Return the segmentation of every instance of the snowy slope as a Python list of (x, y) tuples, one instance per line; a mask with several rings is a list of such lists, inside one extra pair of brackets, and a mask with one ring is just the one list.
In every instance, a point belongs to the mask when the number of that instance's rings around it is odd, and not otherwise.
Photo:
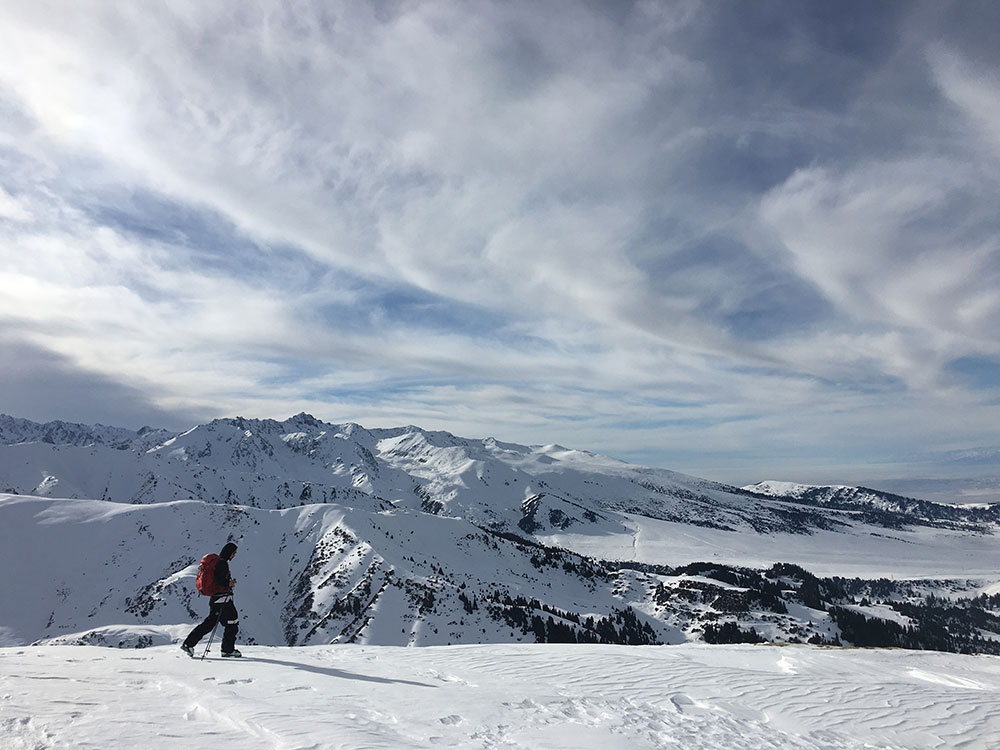
[(982, 534), (923, 527), (893, 529), (857, 522), (840, 531), (815, 531), (810, 534), (782, 533), (759, 534), (749, 530), (735, 532), (629, 515), (623, 519), (624, 534), (590, 534), (572, 529), (535, 535), (540, 541), (598, 558), (678, 565), (699, 559), (732, 565), (767, 566), (776, 561), (793, 562), (821, 575), (858, 576), (868, 578), (935, 578), (968, 576), (1000, 581), (996, 562), (1000, 557), (1000, 532)]
[(690, 749), (860, 748), (993, 750), (1000, 736), (1000, 659), (919, 652), (817, 649), (804, 647), (731, 646), (626, 647), (549, 645), (545, 646), (476, 646), (409, 649), (339, 646), (284, 648), (247, 647), (243, 661), (190, 661), (171, 646), (135, 651), (79, 647), (0, 649), (0, 746), (14, 750), (57, 747), (103, 750), (149, 746), (168, 749), (210, 746), (216, 750), (256, 748), (504, 748), (532, 750), (638, 750), (673, 747)]
[[(241, 642), (280, 645), (347, 643), (406, 645), (535, 642), (677, 643), (708, 638), (712, 627), (739, 627), (726, 636), (776, 641), (855, 642), (836, 616), (836, 608), (857, 607), (868, 601), (918, 620), (934, 615), (940, 628), (956, 636), (910, 639), (888, 633), (875, 643), (947, 650), (1000, 651), (1000, 599), (973, 599), (998, 582), (993, 577), (889, 583), (814, 579), (807, 571), (769, 564), (766, 570), (734, 569), (712, 563), (675, 567), (604, 561), (478, 527), (464, 520), (396, 508), (377, 512), (331, 504), (272, 510), (187, 501), (134, 505), (97, 501), (0, 495), (0, 569), (8, 572), (0, 592), (0, 645), (22, 645), (35, 642), (149, 647), (178, 641), (206, 614), (206, 604), (193, 589), (198, 558), (233, 538), (242, 548), (234, 567), (241, 620)], [(931, 613), (923, 602), (928, 594), (949, 598), (947, 608)], [(865, 610), (870, 616), (885, 619), (880, 610)]]
[[(335, 505), (315, 505), (276, 511), (186, 501), (137, 507), (109, 502), (0, 496), (0, 570), (31, 571), (31, 575), (6, 574), (0, 597), (0, 643), (14, 644), (70, 636), (70, 642), (112, 642), (118, 624), (151, 623), (152, 644), (185, 634), (208, 610), (193, 588), (198, 559), (232, 537), (244, 551), (234, 565), (243, 641), (277, 644), (326, 643), (338, 639), (398, 646), (467, 642), (505, 642), (535, 639), (489, 612), (507, 597), (542, 596), (548, 605), (604, 618), (625, 602), (613, 593), (620, 579), (592, 569), (592, 563), (569, 553), (555, 552), (547, 565), (532, 562), (536, 549), (491, 535), (464, 521), (405, 511), (368, 512)], [(661, 641), (685, 640), (668, 625), (655, 623)]]

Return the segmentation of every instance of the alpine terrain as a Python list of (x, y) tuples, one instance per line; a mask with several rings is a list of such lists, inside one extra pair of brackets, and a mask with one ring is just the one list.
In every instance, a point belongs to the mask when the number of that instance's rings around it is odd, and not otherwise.
[(814, 488), (770, 482), (739, 488), (554, 445), (526, 446), (405, 427), (370, 431), (356, 424), (331, 424), (302, 413), (283, 422), (237, 418), (212, 421), (181, 433), (0, 418), (0, 562), (6, 571), (31, 570), (31, 575), (9, 575), (0, 595), (0, 646), (36, 643), (145, 646), (175, 643), (207, 609), (193, 587), (199, 558), (233, 539), (242, 550), (235, 564), (242, 643), (286, 646), (320, 644), (427, 645), (555, 642), (627, 644), (677, 644), (685, 642), (800, 642), (1000, 653), (1000, 578), (996, 571), (1000, 506), (954, 507), (857, 488)]

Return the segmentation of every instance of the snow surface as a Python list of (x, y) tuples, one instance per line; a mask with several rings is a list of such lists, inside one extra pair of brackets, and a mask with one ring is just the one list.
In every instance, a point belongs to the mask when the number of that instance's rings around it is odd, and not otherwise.
[(622, 534), (597, 534), (577, 532), (574, 528), (554, 533), (539, 533), (535, 535), (542, 542), (601, 559), (682, 565), (695, 560), (765, 568), (778, 561), (801, 565), (816, 575), (899, 579), (980, 578), (989, 583), (997, 581), (997, 561), (1000, 557), (1000, 533), (975, 534), (920, 527), (889, 529), (859, 523), (844, 531), (815, 531), (810, 534), (773, 533), (765, 535), (743, 530), (737, 532), (696, 526), (627, 514)]
[(684, 645), (664, 647), (495, 645), (412, 648), (341, 646), (303, 647), (246, 647), (241, 661), (219, 659), (216, 646), (206, 661), (192, 661), (173, 646), (140, 650), (60, 646), (0, 649), (0, 747), (10, 750), (62, 747), (86, 749), (211, 747), (215, 750), (258, 748), (487, 748), (639, 750), (650, 748), (797, 748), (997, 748), (1000, 737), (1000, 658), (897, 651), (822, 649), (806, 647)]
[[(819, 489), (821, 485), (812, 485), (790, 482), (771, 480), (766, 480), (755, 484), (744, 486), (743, 489), (761, 494), (776, 496), (781, 496), (800, 497), (807, 492), (811, 490)], [(845, 489), (844, 485), (831, 485), (830, 489)]]

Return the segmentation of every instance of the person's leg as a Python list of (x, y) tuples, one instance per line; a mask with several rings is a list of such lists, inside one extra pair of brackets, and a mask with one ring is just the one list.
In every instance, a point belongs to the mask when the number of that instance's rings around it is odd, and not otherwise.
[(203, 637), (215, 627), (219, 619), (220, 609), (216, 607), (211, 607), (209, 614), (203, 622), (194, 628), (184, 641), (183, 645), (189, 648), (193, 648)]
[(224, 625), (224, 630), (221, 647), (222, 653), (232, 653), (235, 649), (235, 642), (239, 629), (239, 618), (238, 613), (232, 601), (224, 603), (221, 613), (220, 622)]

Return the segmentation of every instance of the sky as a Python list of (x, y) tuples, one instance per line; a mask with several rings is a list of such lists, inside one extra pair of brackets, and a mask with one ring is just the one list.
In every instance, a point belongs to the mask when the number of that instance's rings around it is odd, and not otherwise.
[(370, 2), (0, 2), (0, 412), (27, 418), (184, 428), (220, 416), (285, 418), (298, 412), (372, 427), (410, 425), (531, 444), (559, 443), (741, 485), (765, 479), (852, 484), (884, 479), (969, 479), (1000, 471), (1000, 51), (1000, 4), (993, 2)]

